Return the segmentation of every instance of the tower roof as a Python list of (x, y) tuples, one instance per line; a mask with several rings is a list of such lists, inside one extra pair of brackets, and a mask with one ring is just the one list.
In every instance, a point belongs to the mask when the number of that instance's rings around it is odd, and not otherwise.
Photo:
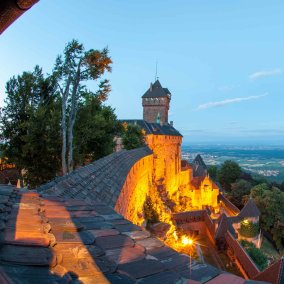
[(250, 198), (241, 211), (239, 215), (239, 217), (243, 218), (250, 217), (259, 217), (261, 213), (260, 212), (252, 198), (250, 196)]
[(193, 175), (194, 177), (203, 176), (207, 175), (207, 167), (202, 158), (201, 155), (198, 154), (195, 158), (193, 162)]
[(166, 97), (170, 97), (171, 93), (170, 92), (167, 88), (163, 88), (159, 81), (160, 80), (156, 80), (154, 84), (152, 84), (152, 82), (150, 87), (145, 93), (142, 97), (143, 98), (151, 98)]
[(229, 218), (223, 213), (222, 214), (219, 218), (217, 222), (218, 222), (218, 226), (217, 230), (215, 234), (215, 238), (217, 239), (219, 238), (223, 238), (228, 230), (234, 237), (235, 235), (235, 231)]
[(162, 125), (159, 123), (150, 123), (144, 120), (140, 120), (142, 119), (138, 120), (119, 120), (123, 123), (131, 124), (140, 126), (141, 128), (145, 130), (146, 134), (162, 135), (175, 136), (182, 136), (174, 127), (167, 123), (162, 124)]

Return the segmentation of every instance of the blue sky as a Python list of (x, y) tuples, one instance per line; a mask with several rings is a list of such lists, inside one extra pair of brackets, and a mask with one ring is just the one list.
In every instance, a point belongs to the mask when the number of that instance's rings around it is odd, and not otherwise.
[[(184, 143), (219, 143), (284, 144), (284, 121), (283, 117), (284, 101), (284, 1), (253, 1), (232, 1), (154, 0), (86, 0), (82, 1), (68, 0), (41, 0), (38, 4), (19, 19), (0, 37), (0, 79), (1, 105), (3, 105), (5, 83), (12, 76), (33, 68), (37, 63), (47, 72), (51, 71), (57, 54), (61, 53), (66, 43), (74, 38), (83, 43), (87, 49), (108, 47), (113, 60), (113, 71), (109, 76), (112, 86), (112, 92), (108, 103), (114, 107), (119, 118), (142, 118), (141, 97), (154, 79), (156, 61), (158, 61), (158, 74), (161, 84), (172, 92), (170, 118), (176, 127), (184, 136)], [(95, 88), (97, 83), (91, 83), (90, 87)]]

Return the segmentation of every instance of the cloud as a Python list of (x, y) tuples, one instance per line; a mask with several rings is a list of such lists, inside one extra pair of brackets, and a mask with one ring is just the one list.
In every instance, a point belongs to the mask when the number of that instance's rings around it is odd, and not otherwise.
[(236, 103), (244, 101), (253, 100), (258, 99), (264, 97), (268, 95), (268, 93), (267, 93), (260, 95), (256, 96), (242, 97), (230, 99), (222, 100), (224, 101), (211, 102), (199, 105), (196, 110), (202, 110), (215, 107), (220, 107), (224, 106), (228, 104)]
[(269, 70), (265, 70), (259, 71), (252, 73), (249, 77), (250, 80), (254, 80), (258, 79), (262, 77), (274, 76), (282, 73), (282, 70), (280, 68), (276, 68), (276, 69)]

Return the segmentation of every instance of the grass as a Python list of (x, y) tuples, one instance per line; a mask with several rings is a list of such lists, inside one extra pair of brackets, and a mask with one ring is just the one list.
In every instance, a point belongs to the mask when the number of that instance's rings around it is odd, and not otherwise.
[(260, 248), (262, 252), (266, 254), (268, 257), (272, 257), (276, 260), (278, 260), (280, 258), (280, 254), (279, 253), (274, 247), (271, 243), (272, 242), (268, 241), (264, 236), (262, 242), (262, 243)]

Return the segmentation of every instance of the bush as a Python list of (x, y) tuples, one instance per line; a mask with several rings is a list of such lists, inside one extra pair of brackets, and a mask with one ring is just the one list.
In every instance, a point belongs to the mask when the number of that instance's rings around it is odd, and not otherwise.
[(140, 126), (136, 125), (132, 125), (131, 124), (127, 125), (123, 125), (124, 129), (124, 131), (122, 135), (123, 144), (125, 149), (130, 150), (136, 148), (142, 147), (143, 146), (145, 142), (144, 135), (145, 134), (143, 130)]
[(254, 262), (260, 270), (264, 270), (267, 266), (268, 264), (268, 260), (266, 255), (252, 243), (244, 240), (239, 241)]
[(242, 221), (241, 224), (239, 231), (240, 235), (244, 236), (242, 237), (252, 238), (258, 235), (259, 231), (259, 223), (246, 222)]
[(159, 222), (159, 216), (155, 209), (154, 209), (152, 200), (151, 199), (149, 196), (147, 196), (144, 205), (144, 216), (146, 220), (150, 223), (155, 223)]

